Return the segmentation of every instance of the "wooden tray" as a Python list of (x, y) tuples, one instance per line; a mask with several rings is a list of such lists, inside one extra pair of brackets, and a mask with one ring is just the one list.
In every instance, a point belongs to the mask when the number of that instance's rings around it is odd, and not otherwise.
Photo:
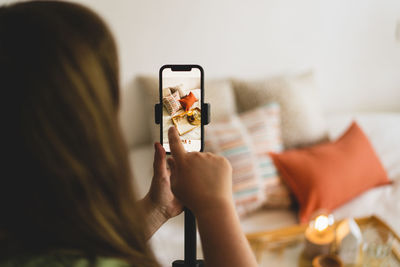
[[(179, 114), (172, 117), (171, 119), (179, 134), (181, 136), (199, 127), (201, 126), (199, 125), (191, 125), (187, 119), (187, 113), (189, 113), (185, 111), (185, 112)], [(196, 110), (201, 113), (201, 110), (197, 107), (191, 110)]]
[[(246, 236), (250, 244), (260, 266), (298, 266), (300, 267), (311, 266), (311, 262), (305, 258), (303, 254), (304, 234), (307, 225), (298, 225), (271, 231), (260, 232), (248, 234)], [(400, 266), (400, 238), (390, 227), (376, 216), (372, 216), (356, 219), (355, 220), (363, 232), (368, 227), (381, 227), (385, 228), (392, 233), (394, 240), (392, 251), (392, 255), (390, 255), (390, 266)], [(354, 265), (358, 267), (363, 265)], [(335, 223), (337, 224), (341, 222), (340, 221)]]

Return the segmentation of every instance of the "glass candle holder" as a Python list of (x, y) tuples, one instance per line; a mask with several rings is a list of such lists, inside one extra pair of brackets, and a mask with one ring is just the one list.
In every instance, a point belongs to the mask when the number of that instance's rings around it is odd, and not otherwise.
[(322, 211), (317, 213), (310, 222), (305, 232), (305, 246), (304, 253), (307, 258), (312, 259), (317, 256), (321, 255), (330, 254), (334, 244), (335, 238), (334, 220), (333, 215)]
[(376, 267), (374, 266), (384, 267), (389, 266), (389, 262), (388, 262), (391, 251), (394, 238), (392, 234), (386, 229), (382, 227), (370, 227), (365, 230), (363, 234), (363, 243), (362, 247), (363, 257), (362, 261), (364, 267)]

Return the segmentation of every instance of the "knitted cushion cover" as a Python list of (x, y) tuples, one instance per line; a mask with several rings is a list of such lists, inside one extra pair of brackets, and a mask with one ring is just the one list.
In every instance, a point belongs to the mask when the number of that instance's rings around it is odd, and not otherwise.
[(169, 95), (163, 97), (163, 104), (166, 109), (170, 115), (172, 115), (176, 113), (180, 108), (181, 110), (181, 105), (178, 100), (179, 100), (179, 92), (177, 91)]

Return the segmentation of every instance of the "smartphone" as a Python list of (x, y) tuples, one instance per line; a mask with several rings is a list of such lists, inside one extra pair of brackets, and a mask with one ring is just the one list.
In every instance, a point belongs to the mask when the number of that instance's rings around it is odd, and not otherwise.
[(202, 120), (202, 109), (204, 102), (204, 72), (202, 67), (198, 65), (165, 65), (160, 68), (159, 75), (159, 89), (162, 117), (160, 124), (160, 142), (163, 146), (166, 152), (170, 154), (170, 149), (168, 137), (168, 129), (174, 125), (177, 130), (181, 141), (186, 151), (191, 152), (195, 151), (199, 152), (203, 151), (204, 141), (203, 135), (204, 129), (204, 124)]

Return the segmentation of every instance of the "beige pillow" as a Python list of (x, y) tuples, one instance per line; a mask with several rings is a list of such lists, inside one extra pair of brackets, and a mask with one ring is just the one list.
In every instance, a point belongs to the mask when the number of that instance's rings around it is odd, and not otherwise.
[(178, 92), (179, 96), (179, 98), (182, 98), (186, 96), (186, 94), (184, 90), (182, 88), (183, 85), (181, 85), (183, 84), (172, 87), (167, 88), (169, 89), (171, 93)]
[(165, 97), (172, 94), (173, 92), (172, 93), (169, 87), (167, 88), (163, 88), (163, 97)]
[(294, 76), (277, 76), (261, 81), (257, 81), (233, 80), (233, 86), (237, 102), (239, 112), (247, 111), (269, 102), (275, 102), (279, 104), (281, 108), (282, 134), (283, 141), (285, 148), (289, 148), (305, 146), (327, 140), (327, 129), (320, 101), (312, 72), (308, 72), (303, 74)]
[[(230, 80), (211, 80), (205, 82), (204, 89), (204, 103), (211, 103), (211, 121), (219, 120), (230, 116), (236, 114), (236, 109), (235, 98), (232, 86)], [(154, 105), (159, 102), (159, 84), (158, 77), (154, 76), (138, 76), (137, 81), (140, 89), (143, 93), (145, 99), (143, 100), (146, 105), (145, 114), (150, 114), (147, 127), (149, 127), (151, 132), (151, 142), (159, 141), (159, 135), (160, 131), (159, 126), (154, 123)], [(182, 88), (184, 92), (188, 92), (191, 88)]]

